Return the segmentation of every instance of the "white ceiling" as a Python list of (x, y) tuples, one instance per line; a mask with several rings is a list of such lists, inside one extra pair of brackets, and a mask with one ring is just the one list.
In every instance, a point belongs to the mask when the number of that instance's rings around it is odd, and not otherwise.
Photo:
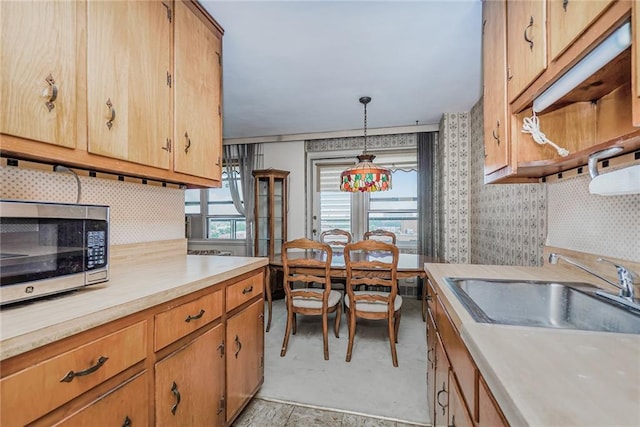
[(203, 6), (225, 30), (223, 41), (224, 139), (360, 129), (363, 125), (363, 106), (357, 100), (362, 96), (372, 96), (372, 101), (367, 108), (369, 128), (432, 124), (437, 124), (444, 112), (469, 111), (481, 95), (481, 4), (480, 0), (402, 1), (201, 1)]

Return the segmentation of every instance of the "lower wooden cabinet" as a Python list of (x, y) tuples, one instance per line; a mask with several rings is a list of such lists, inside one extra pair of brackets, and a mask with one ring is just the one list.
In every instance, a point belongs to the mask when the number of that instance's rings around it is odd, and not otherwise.
[(263, 299), (261, 298), (227, 320), (226, 338), (227, 346), (227, 421), (231, 422), (255, 393), (262, 383), (264, 376), (264, 306)]
[(149, 425), (149, 405), (148, 390), (150, 374), (145, 371), (114, 390), (100, 397), (88, 406), (60, 422), (54, 426), (69, 427), (83, 427), (91, 425), (116, 426), (144, 426)]
[(220, 426), (224, 425), (224, 353), (220, 350), (224, 344), (224, 325), (219, 324), (179, 350), (156, 363), (155, 370), (155, 403), (156, 425), (163, 426), (180, 426), (195, 425)]
[(473, 426), (501, 427), (509, 425), (469, 353), (457, 330), (451, 321), (446, 308), (432, 286), (430, 290), (433, 303), (428, 306), (427, 315), (427, 395), (429, 410), (434, 426), (460, 427)]
[[(39, 426), (202, 426), (229, 426), (262, 385), (264, 376), (264, 300), (262, 291), (265, 269), (261, 268), (169, 301), (22, 354), (3, 360), (0, 366), (0, 426), (7, 427), (30, 425)], [(261, 290), (257, 293), (243, 292), (248, 286)], [(227, 307), (227, 301), (234, 301), (233, 305)]]

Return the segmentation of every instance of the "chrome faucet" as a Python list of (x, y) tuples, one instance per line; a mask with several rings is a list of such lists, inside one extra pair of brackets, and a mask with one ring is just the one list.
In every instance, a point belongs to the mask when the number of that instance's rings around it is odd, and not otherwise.
[(618, 295), (630, 301), (634, 301), (634, 277), (637, 277), (632, 271), (623, 266), (603, 258), (598, 258), (597, 261), (608, 263), (616, 267), (618, 275), (619, 284), (613, 282), (592, 271), (585, 266), (563, 255), (555, 253), (550, 253), (549, 258), (549, 263), (556, 264), (560, 258), (564, 260), (568, 263), (575, 266), (592, 275), (612, 285), (620, 290)]

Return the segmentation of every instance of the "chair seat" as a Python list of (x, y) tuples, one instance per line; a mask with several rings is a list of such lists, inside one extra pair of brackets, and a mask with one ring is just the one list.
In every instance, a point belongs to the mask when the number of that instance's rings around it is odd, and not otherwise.
[[(387, 312), (387, 304), (381, 301), (379, 302), (363, 302), (361, 301), (356, 303), (356, 308), (358, 311), (369, 312)], [(390, 292), (376, 291), (354, 291), (354, 294), (356, 297), (360, 295), (376, 295), (383, 296), (388, 298)], [(396, 295), (394, 302), (394, 311), (398, 311), (402, 305), (402, 298), (400, 295)], [(345, 305), (350, 308), (349, 296), (345, 294)]]
[[(294, 294), (293, 301), (293, 306), (300, 308), (313, 308), (322, 309), (322, 300), (320, 299), (296, 296)], [(342, 296), (340, 292), (335, 290), (331, 290), (328, 299), (328, 307), (332, 307), (339, 303)], [(321, 299), (324, 289), (317, 289), (309, 288), (304, 291), (310, 292), (317, 293)]]

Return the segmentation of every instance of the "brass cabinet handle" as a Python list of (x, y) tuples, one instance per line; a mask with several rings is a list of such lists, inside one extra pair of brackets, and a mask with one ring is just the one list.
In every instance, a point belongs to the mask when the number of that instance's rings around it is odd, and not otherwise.
[(222, 397), (219, 402), (219, 408), (216, 414), (217, 415), (219, 415), (223, 413), (225, 406), (225, 401), (224, 397)]
[(425, 297), (425, 300), (428, 301), (433, 301), (433, 299), (431, 295), (427, 294)]
[(533, 50), (533, 46), (534, 46), (533, 40), (529, 38), (527, 33), (530, 28), (532, 28), (534, 22), (533, 17), (531, 15), (529, 25), (525, 28), (524, 33), (524, 38), (529, 44), (531, 50)]
[(569, 2), (569, 0), (563, 0), (563, 1), (562, 5), (565, 12), (567, 11), (567, 7)]
[(451, 422), (448, 426), (449, 427), (456, 427), (455, 424), (455, 415), (456, 414), (452, 415)]
[(131, 427), (131, 419), (127, 416), (126, 415), (122, 426), (123, 427)]
[(242, 293), (245, 294), (249, 293), (253, 291), (253, 286), (251, 285), (243, 289)]
[(203, 310), (202, 308), (199, 313), (195, 315), (188, 315), (185, 320), (185, 322), (189, 323), (192, 320), (200, 319), (203, 315), (205, 312), (204, 308)]
[(216, 349), (220, 352), (220, 357), (222, 358), (224, 356), (225, 350), (225, 344), (223, 340)]
[(238, 356), (238, 355), (242, 348), (242, 345), (239, 339), (238, 335), (236, 335), (234, 341), (236, 345), (235, 357), (237, 360)]
[(110, 118), (106, 123), (106, 125), (109, 130), (111, 129), (113, 125), (113, 121), (115, 120), (116, 116), (116, 112), (110, 99), (109, 97), (106, 103), (106, 104), (110, 111)]
[(176, 403), (172, 406), (171, 411), (174, 416), (176, 412), (179, 404), (180, 404), (181, 400), (181, 396), (179, 392), (177, 384), (176, 385), (175, 380), (172, 385), (171, 390), (176, 400)]
[(188, 152), (191, 146), (191, 142), (187, 132), (186, 131), (184, 135), (187, 141), (186, 145), (185, 146), (185, 154), (188, 154)]
[(67, 373), (59, 382), (71, 382), (75, 377), (84, 376), (88, 375), (96, 371), (103, 366), (108, 359), (108, 357), (100, 356), (96, 364), (90, 367), (85, 370), (76, 372), (72, 370)]
[(53, 111), (52, 110), (55, 106), (54, 102), (56, 101), (58, 93), (58, 89), (53, 78), (51, 74), (49, 74), (45, 80), (49, 85), (50, 86), (50, 90), (48, 93), (49, 98), (45, 103), (46, 107), (47, 107), (49, 112)]
[(500, 122), (498, 120), (496, 123), (496, 128), (492, 131), (492, 135), (494, 139), (495, 139), (498, 145), (500, 144), (500, 140), (499, 131)]

